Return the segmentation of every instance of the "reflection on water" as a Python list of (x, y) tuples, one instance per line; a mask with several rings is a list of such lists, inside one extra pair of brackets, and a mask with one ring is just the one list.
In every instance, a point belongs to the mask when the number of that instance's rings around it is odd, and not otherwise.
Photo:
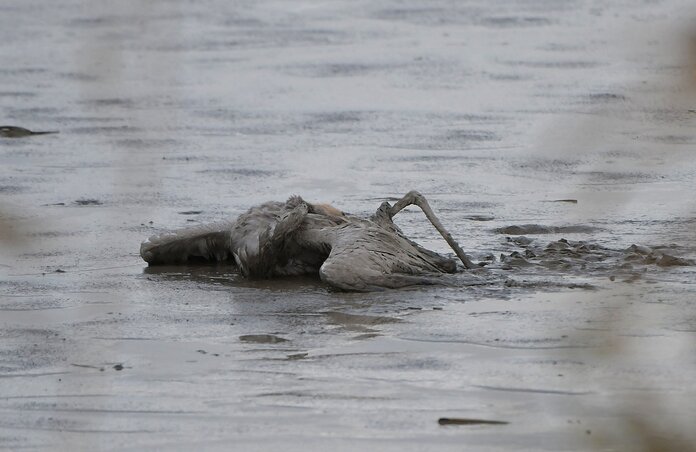
[(159, 276), (156, 280), (164, 284), (169, 280), (189, 281), (209, 284), (213, 286), (232, 286), (238, 288), (249, 288), (275, 292), (288, 292), (299, 294), (306, 292), (317, 292), (328, 293), (330, 288), (322, 284), (318, 274), (314, 277), (310, 275), (302, 276), (278, 278), (270, 280), (260, 279), (247, 279), (237, 272), (235, 266), (222, 264), (198, 264), (176, 266), (166, 265), (145, 267), (142, 273), (152, 276)]

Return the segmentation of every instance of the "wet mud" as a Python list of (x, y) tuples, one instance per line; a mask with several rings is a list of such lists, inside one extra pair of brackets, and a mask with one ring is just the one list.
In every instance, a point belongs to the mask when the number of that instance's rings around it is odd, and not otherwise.
[(602, 272), (612, 272), (629, 271), (639, 267), (644, 273), (654, 273), (655, 269), (646, 266), (654, 265), (660, 267), (694, 266), (695, 260), (676, 256), (668, 253), (681, 252), (673, 247), (660, 247), (652, 248), (642, 245), (633, 245), (623, 250), (615, 250), (585, 241), (571, 241), (563, 239), (549, 243), (545, 246), (536, 245), (534, 240), (529, 240), (524, 236), (515, 241), (508, 238), (510, 243), (514, 243), (520, 248), (508, 255), (500, 254), (500, 269), (511, 270), (517, 267), (534, 267), (541, 266), (547, 269), (563, 272), (598, 276)]
[[(674, 438), (670, 451), (693, 444), (696, 324), (692, 295), (696, 272), (694, 83), (683, 29), (694, 12), (691, 1), (589, 3), (582, 1), (446, 1), (268, 2), (104, 2), (11, 0), (0, 5), (0, 123), (57, 134), (0, 138), (0, 450), (384, 450), (634, 450)], [(460, 245), (483, 268), (454, 275), (443, 285), (361, 294), (332, 291), (314, 277), (247, 281), (228, 267), (211, 265), (148, 268), (138, 255), (140, 241), (158, 232), (235, 217), (252, 206), (296, 194), (362, 216), (413, 189), (422, 192)], [(446, 255), (449, 249), (417, 209), (401, 211), (395, 221), (411, 239)]]

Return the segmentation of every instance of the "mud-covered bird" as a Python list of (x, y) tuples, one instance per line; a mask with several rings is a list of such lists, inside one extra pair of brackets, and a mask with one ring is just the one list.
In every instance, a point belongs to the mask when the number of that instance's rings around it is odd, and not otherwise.
[(0, 126), (0, 137), (11, 138), (17, 138), (36, 135), (55, 134), (60, 132), (57, 131), (32, 131), (28, 129), (20, 127), (14, 126)]
[(234, 220), (199, 226), (153, 236), (141, 243), (140, 254), (150, 265), (165, 264), (179, 264), (195, 260), (227, 261), (236, 266), (242, 275), (252, 278), (269, 278), (292, 275), (318, 274), (323, 281), (336, 288), (355, 291), (367, 291), (424, 284), (440, 284), (442, 275), (457, 272), (456, 261), (429, 250), (408, 239), (392, 221), (395, 215), (409, 205), (417, 205), (447, 242), (467, 269), (475, 266), (435, 216), (426, 199), (419, 192), (411, 191), (393, 205), (383, 202), (374, 215), (367, 219), (344, 213), (330, 205), (308, 203), (298, 196), (291, 197), (285, 202), (268, 202), (252, 208)]

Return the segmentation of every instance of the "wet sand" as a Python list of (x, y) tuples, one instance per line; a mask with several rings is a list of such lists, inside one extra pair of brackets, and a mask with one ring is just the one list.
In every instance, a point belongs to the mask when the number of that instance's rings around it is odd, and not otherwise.
[[(696, 416), (696, 316), (693, 305), (696, 247), (694, 206), (696, 101), (688, 81), (682, 28), (693, 10), (688, 0), (602, 5), (579, 1), (363, 2), (123, 2), (116, 5), (16, 0), (0, 5), (0, 123), (36, 130), (60, 130), (59, 134), (0, 139), (0, 446), (8, 450), (326, 450), (639, 450), (649, 436), (696, 443), (691, 426)], [(155, 232), (235, 216), (257, 203), (298, 194), (364, 216), (413, 188), (423, 192), (450, 231), (475, 261), (490, 260), (486, 284), (473, 284), (465, 274), (454, 278), (452, 286), (357, 294), (335, 292), (312, 278), (249, 283), (220, 265), (147, 269), (137, 253), (140, 241)], [(397, 216), (397, 223), (415, 240), (445, 254), (449, 249), (416, 209)], [(508, 424), (438, 424), (440, 418), (500, 421)]]

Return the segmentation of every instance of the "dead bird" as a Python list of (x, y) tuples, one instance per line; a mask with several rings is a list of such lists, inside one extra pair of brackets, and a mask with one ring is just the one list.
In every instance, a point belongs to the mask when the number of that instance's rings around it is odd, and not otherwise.
[(252, 208), (236, 219), (152, 236), (141, 244), (140, 256), (151, 265), (164, 264), (179, 264), (197, 260), (212, 261), (227, 261), (236, 266), (242, 275), (253, 278), (269, 278), (292, 275), (318, 274), (323, 281), (336, 288), (354, 291), (367, 291), (426, 284), (441, 284), (440, 275), (458, 272), (456, 261), (429, 250), (408, 239), (393, 222), (393, 217), (408, 205), (415, 205), (421, 208), (428, 219), (447, 242), (467, 269), (478, 267), (466, 255), (435, 215), (424, 196), (412, 190), (393, 205), (385, 201), (369, 219), (347, 214), (330, 205), (309, 203), (298, 196), (292, 196), (285, 202), (268, 202)]
[(20, 127), (14, 126), (0, 126), (0, 137), (13, 138), (17, 138), (35, 135), (53, 134), (60, 133), (57, 131), (32, 131), (28, 129)]

